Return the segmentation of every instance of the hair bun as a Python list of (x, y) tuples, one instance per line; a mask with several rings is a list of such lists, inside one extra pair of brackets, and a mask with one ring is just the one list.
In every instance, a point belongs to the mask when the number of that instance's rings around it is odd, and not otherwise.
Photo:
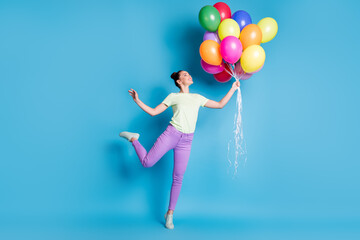
[(176, 77), (177, 76), (177, 72), (173, 72), (171, 75), (171, 78), (175, 80), (177, 80)]

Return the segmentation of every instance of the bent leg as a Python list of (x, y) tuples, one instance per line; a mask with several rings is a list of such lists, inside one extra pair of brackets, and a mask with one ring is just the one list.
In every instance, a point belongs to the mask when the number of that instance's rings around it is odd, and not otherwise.
[(174, 210), (179, 196), (182, 184), (183, 178), (188, 162), (190, 155), (191, 147), (191, 143), (192, 139), (185, 139), (185, 140), (178, 144), (174, 149), (174, 160), (173, 181), (170, 196), (169, 210)]
[(178, 142), (178, 136), (174, 134), (167, 129), (157, 138), (157, 140), (156, 141), (148, 153), (147, 153), (145, 148), (142, 146), (138, 140), (134, 140), (132, 143), (138, 156), (141, 163), (144, 167), (151, 167), (158, 161), (159, 161), (164, 154), (175, 147), (177, 142)]

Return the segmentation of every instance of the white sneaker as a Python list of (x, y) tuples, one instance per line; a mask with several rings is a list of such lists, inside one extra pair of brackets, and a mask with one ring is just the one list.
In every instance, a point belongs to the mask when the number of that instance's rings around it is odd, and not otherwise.
[(173, 218), (173, 214), (168, 215), (167, 212), (164, 217), (165, 217), (165, 227), (169, 229), (174, 229)]
[(129, 141), (134, 137), (137, 139), (139, 139), (140, 135), (141, 134), (129, 132), (124, 131), (120, 133), (119, 136), (125, 138)]

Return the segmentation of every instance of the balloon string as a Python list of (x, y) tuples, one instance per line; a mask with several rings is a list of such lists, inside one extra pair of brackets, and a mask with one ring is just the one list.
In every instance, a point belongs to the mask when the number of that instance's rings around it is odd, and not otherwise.
[(231, 64), (229, 64), (229, 67), (231, 71), (233, 76), (235, 76), (235, 75), (234, 72), (235, 74), (233, 67), (233, 65)]
[(230, 75), (233, 77), (233, 76), (232, 72), (229, 72), (225, 67), (225, 71)]
[[(240, 78), (237, 74), (235, 70), (235, 64), (231, 64), (230, 66), (230, 64), (226, 62), (227, 65), (231, 71), (231, 75), (227, 70), (227, 74), (228, 73), (233, 77), (234, 77), (237, 82)], [(226, 68), (225, 69), (226, 71)]]
[(239, 79), (239, 77), (236, 71), (235, 70), (235, 64), (232, 64), (233, 72), (235, 80), (238, 81)]
[(231, 70), (235, 79), (236, 79), (235, 74), (234, 67), (231, 63)]
[(225, 67), (225, 71), (230, 75), (233, 77), (235, 77), (234, 72), (232, 68), (229, 63), (225, 62), (228, 67), (229, 68), (231, 72), (229, 72)]

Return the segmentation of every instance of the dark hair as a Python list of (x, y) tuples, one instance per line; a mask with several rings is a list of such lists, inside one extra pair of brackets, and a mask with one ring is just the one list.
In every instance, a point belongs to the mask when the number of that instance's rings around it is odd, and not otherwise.
[(176, 82), (179, 78), (180, 76), (180, 72), (184, 70), (180, 70), (177, 72), (173, 72), (171, 75), (171, 77), (174, 81), (176, 86), (181, 89), (179, 84)]

